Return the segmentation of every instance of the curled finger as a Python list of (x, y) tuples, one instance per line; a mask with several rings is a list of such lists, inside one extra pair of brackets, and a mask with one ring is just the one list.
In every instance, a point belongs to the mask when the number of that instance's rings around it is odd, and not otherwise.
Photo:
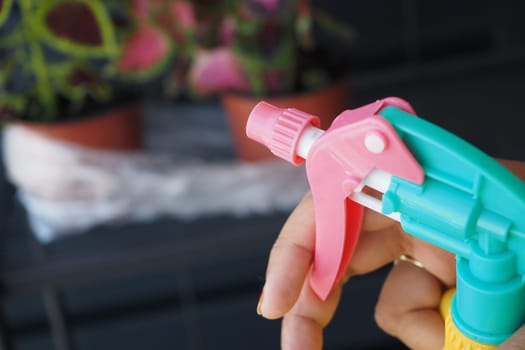
[(443, 292), (443, 286), (439, 279), (410, 259), (405, 259), (394, 265), (383, 286), (376, 308), (376, 320), (379, 326), (387, 333), (399, 339), (411, 348), (416, 349), (442, 350), (444, 341), (444, 323), (439, 311), (439, 307)]
[(294, 306), (284, 317), (282, 326), (281, 341), (281, 346), (283, 350), (321, 350), (323, 342), (323, 330), (333, 318), (341, 296), (341, 283), (333, 289), (326, 300), (322, 300), (315, 294), (308, 281), (305, 281), (299, 298)]

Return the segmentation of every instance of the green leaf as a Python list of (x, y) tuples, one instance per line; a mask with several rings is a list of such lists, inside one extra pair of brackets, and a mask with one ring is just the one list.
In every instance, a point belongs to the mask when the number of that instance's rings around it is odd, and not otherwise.
[(36, 24), (43, 38), (48, 45), (66, 54), (79, 57), (115, 57), (118, 53), (118, 48), (116, 42), (114, 28), (108, 10), (102, 1), (89, 0), (76, 0), (72, 1), (54, 0), (50, 0), (42, 4), (39, 8), (36, 18)]
[(62, 93), (74, 101), (76, 100), (80, 102), (85, 99), (87, 95), (91, 95), (96, 100), (102, 102), (106, 102), (111, 98), (112, 90), (108, 83), (103, 81), (100, 77), (87, 66), (72, 67), (67, 73), (66, 79), (62, 82), (63, 86), (61, 86)]
[(8, 108), (14, 111), (19, 113), (23, 110), (24, 106), (25, 99), (23, 95), (17, 94), (3, 93), (5, 94), (0, 94), (0, 107)]
[(13, 0), (0, 0), (0, 27), (6, 22), (9, 15)]

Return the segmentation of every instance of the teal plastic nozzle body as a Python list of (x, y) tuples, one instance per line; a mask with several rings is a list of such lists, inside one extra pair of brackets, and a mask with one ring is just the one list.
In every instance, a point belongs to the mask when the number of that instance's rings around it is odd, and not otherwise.
[(434, 125), (394, 108), (387, 107), (379, 113), (394, 126), (425, 171), (425, 182), (420, 186), (393, 176), (389, 189), (383, 195), (383, 213), (399, 212), (401, 224), (406, 232), (457, 255), (457, 276), (456, 293), (451, 305), (452, 319), (459, 330), (470, 338), (484, 344), (498, 344), (505, 340), (525, 322), (525, 186), (521, 181), (492, 158), (463, 140)]

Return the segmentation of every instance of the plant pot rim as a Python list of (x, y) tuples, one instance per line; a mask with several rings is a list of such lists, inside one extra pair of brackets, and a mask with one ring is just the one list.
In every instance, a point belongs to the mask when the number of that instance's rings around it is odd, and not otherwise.
[(129, 103), (116, 105), (75, 119), (57, 120), (53, 122), (43, 122), (22, 120), (13, 122), (14, 125), (18, 125), (47, 138), (62, 142), (70, 143), (94, 149), (107, 150), (124, 150), (128, 151), (141, 149), (143, 147), (141, 117), (142, 113), (141, 104), (137, 101), (129, 101)]
[(38, 119), (34, 120), (21, 118), (8, 121), (11, 123), (26, 125), (32, 125), (36, 127), (51, 127), (57, 125), (72, 125), (83, 122), (100, 118), (104, 118), (107, 114), (111, 114), (116, 110), (122, 110), (140, 108), (141, 104), (141, 100), (130, 100), (115, 103), (100, 105), (100, 106), (89, 111), (83, 111), (77, 114), (74, 114), (69, 117), (66, 117), (62, 119), (40, 120)]
[(93, 119), (100, 115), (104, 115), (113, 110), (127, 108), (133, 105), (141, 105), (142, 97), (138, 92), (115, 92), (111, 98), (107, 101), (96, 101), (94, 98), (84, 102), (83, 107), (76, 111), (68, 111), (68, 106), (70, 102), (66, 98), (59, 102), (58, 109), (51, 118), (43, 118), (37, 115), (32, 117), (25, 115), (15, 116), (4, 121), (7, 123), (25, 123), (33, 125), (42, 125), (40, 126), (81, 122), (87, 119)]
[(348, 75), (320, 87), (314, 89), (302, 91), (292, 92), (280, 95), (279, 94), (273, 95), (254, 95), (247, 92), (240, 92), (230, 91), (222, 93), (222, 98), (235, 98), (249, 100), (262, 100), (269, 99), (275, 101), (288, 99), (292, 97), (305, 97), (318, 94), (320, 92), (332, 89), (338, 89), (342, 86), (348, 88), (350, 83)]

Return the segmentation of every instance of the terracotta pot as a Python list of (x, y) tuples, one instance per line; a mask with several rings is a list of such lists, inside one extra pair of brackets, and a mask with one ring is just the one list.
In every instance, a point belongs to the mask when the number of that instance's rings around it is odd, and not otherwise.
[(226, 114), (237, 155), (241, 160), (250, 161), (256, 161), (275, 157), (267, 148), (252, 140), (247, 138), (245, 129), (248, 117), (251, 111), (256, 104), (262, 100), (283, 108), (295, 108), (321, 117), (321, 126), (324, 130), (329, 127), (334, 118), (348, 107), (349, 100), (348, 95), (348, 82), (344, 81), (319, 90), (288, 96), (265, 98), (256, 97), (245, 95), (230, 93), (222, 95), (221, 101)]
[(142, 148), (141, 115), (141, 108), (139, 103), (133, 103), (109, 109), (96, 115), (88, 116), (75, 120), (53, 123), (23, 122), (20, 124), (43, 136), (62, 141), (70, 142), (84, 146), (99, 149), (122, 150), (134, 150)]

